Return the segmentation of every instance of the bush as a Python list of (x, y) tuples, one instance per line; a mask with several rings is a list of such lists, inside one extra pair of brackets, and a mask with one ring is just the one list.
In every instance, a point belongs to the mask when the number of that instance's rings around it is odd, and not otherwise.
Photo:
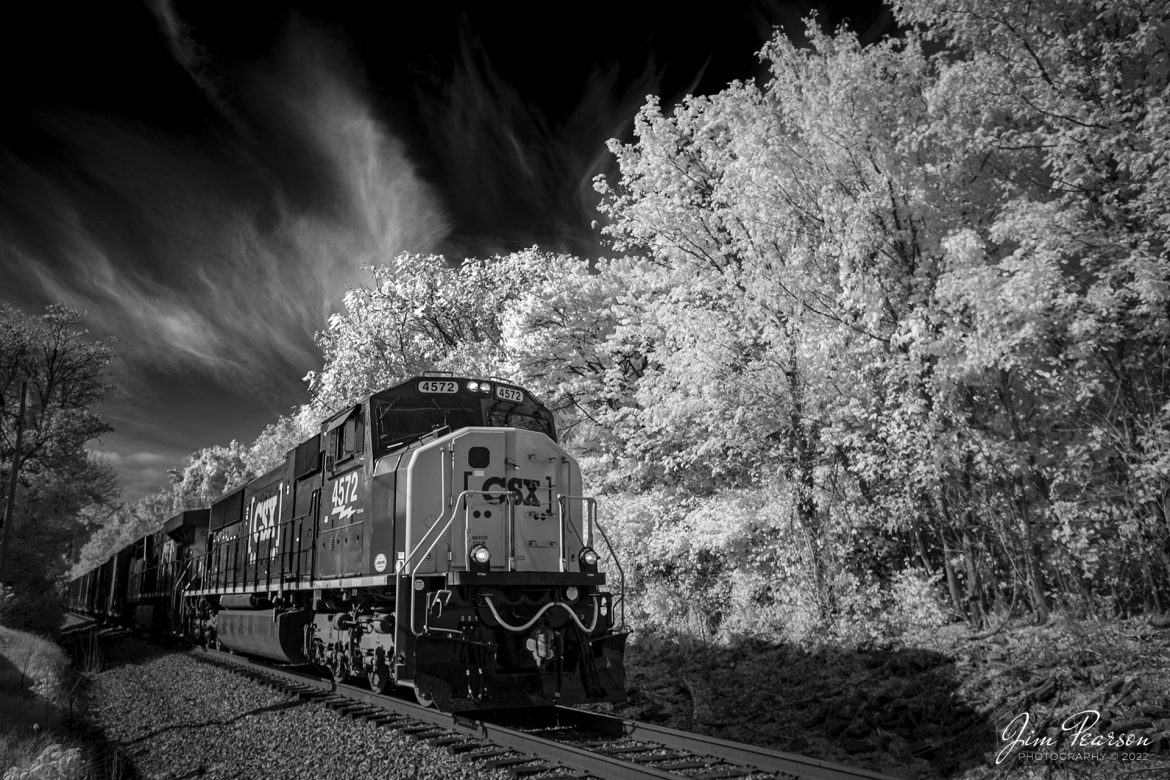
[[(893, 556), (886, 556), (886, 565), (871, 570), (872, 551), (851, 554), (837, 546), (824, 546), (831, 561), (819, 591), (808, 534), (792, 521), (791, 497), (781, 485), (762, 488), (730, 490), (703, 496), (660, 490), (610, 496), (605, 505), (605, 524), (627, 573), (627, 619), (640, 629), (687, 635), (702, 641), (723, 641), (735, 636), (749, 636), (768, 641), (806, 642), (828, 639), (847, 646), (902, 636), (909, 631), (937, 628), (950, 620), (940, 600), (941, 575), (929, 576), (918, 568), (902, 568)], [(843, 533), (842, 528), (828, 527), (826, 534)]]
[(54, 635), (60, 627), (63, 618), (62, 603), (57, 588), (50, 582), (35, 582), (20, 585), (19, 589), (8, 586), (0, 586), (0, 625), (13, 629), (43, 635)]
[(887, 611), (893, 629), (900, 633), (915, 629), (926, 629), (937, 628), (951, 622), (951, 617), (939, 599), (938, 592), (943, 574), (939, 571), (932, 577), (921, 569), (909, 568), (895, 574), (889, 592), (890, 602)]

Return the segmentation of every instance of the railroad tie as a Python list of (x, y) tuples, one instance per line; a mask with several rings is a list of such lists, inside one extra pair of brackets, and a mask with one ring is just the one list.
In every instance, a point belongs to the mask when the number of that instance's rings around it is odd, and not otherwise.
[(495, 757), (513, 754), (513, 751), (506, 749), (490, 749), (485, 751), (473, 753), (468, 753), (466, 757), (471, 760), (475, 760), (477, 761), (490, 759)]
[(730, 778), (745, 777), (753, 773), (751, 770), (735, 767), (724, 767), (708, 772), (691, 775), (692, 780), (721, 780), (725, 778)]
[(526, 755), (496, 758), (485, 761), (485, 765), (489, 768), (508, 768), (530, 763), (536, 760), (532, 756)]
[(664, 766), (660, 768), (669, 771), (676, 771), (702, 768), (711, 766), (712, 761), (703, 761), (691, 759), (677, 764), (673, 763), (669, 766)]
[(402, 729), (403, 733), (418, 740), (426, 740), (431, 738), (444, 736), (450, 733), (444, 729), (435, 727), (430, 725), (423, 726), (413, 726)]
[(617, 756), (622, 756), (650, 752), (662, 749), (661, 746), (649, 745), (626, 745), (608, 748), (603, 748), (598, 751), (605, 754)]
[(316, 700), (321, 698), (321, 693), (315, 689), (296, 687), (289, 690), (291, 694), (302, 700)]
[(653, 755), (635, 755), (629, 756), (628, 760), (635, 763), (642, 764), (648, 764), (658, 762), (676, 761), (682, 759), (690, 758), (690, 754), (679, 752), (666, 752), (668, 753)]
[(357, 720), (370, 720), (384, 711), (379, 708), (367, 705), (358, 709), (348, 710), (343, 713), (345, 717), (351, 718)]
[(373, 723), (380, 728), (387, 728), (391, 730), (400, 730), (409, 727), (414, 722), (409, 719), (391, 714), (384, 714), (373, 719)]
[(394, 731), (401, 732), (408, 728), (417, 725), (415, 721), (405, 718), (387, 725), (386, 727)]

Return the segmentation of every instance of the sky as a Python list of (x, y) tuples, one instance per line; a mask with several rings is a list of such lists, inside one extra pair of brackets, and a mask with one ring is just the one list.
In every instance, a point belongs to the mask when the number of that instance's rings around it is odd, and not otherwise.
[(406, 251), (476, 258), (533, 246), (591, 257), (603, 254), (592, 178), (613, 172), (606, 140), (629, 137), (634, 114), (651, 93), (667, 108), (687, 94), (707, 94), (762, 73), (756, 54), (776, 24), (795, 31), (810, 9), (871, 35), (889, 20), (874, 3), (720, 2), (681, 15), (678, 3), (453, 3), (227, 2), (155, 0), (109, 3), (69, 0), (6, 9), (0, 31), (4, 118), (0, 123), (0, 300), (32, 314), (57, 301), (82, 311), (92, 337), (113, 340), (112, 389), (102, 411), (115, 430), (91, 446), (118, 473), (126, 501), (157, 490), (194, 449), (237, 439), (247, 444), (269, 423), (308, 399), (303, 376), (321, 366), (314, 338), (349, 289), (366, 282), (365, 268)]

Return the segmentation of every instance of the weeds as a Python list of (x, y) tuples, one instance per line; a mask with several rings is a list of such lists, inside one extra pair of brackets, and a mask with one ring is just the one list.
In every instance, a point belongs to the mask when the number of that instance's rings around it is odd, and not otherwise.
[[(0, 767), (10, 768), (39, 766), (50, 760), (61, 760), (65, 749), (54, 743), (59, 737), (63, 706), (70, 698), (69, 682), (70, 676), (68, 659), (63, 650), (52, 642), (34, 635), (0, 626)], [(80, 752), (74, 748), (77, 757), (69, 760), (80, 761)], [(21, 776), (18, 770), (13, 776)]]
[(87, 631), (84, 640), (78, 643), (76, 653), (77, 659), (75, 664), (77, 669), (84, 674), (95, 674), (101, 671), (104, 666), (105, 656), (98, 637), (97, 628)]

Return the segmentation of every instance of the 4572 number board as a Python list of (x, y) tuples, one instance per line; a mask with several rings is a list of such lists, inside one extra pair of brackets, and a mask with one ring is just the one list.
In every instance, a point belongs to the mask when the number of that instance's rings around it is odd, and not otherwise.
[(454, 394), (458, 392), (459, 386), (457, 382), (452, 380), (423, 380), (418, 383), (418, 390), (420, 393), (433, 394)]

